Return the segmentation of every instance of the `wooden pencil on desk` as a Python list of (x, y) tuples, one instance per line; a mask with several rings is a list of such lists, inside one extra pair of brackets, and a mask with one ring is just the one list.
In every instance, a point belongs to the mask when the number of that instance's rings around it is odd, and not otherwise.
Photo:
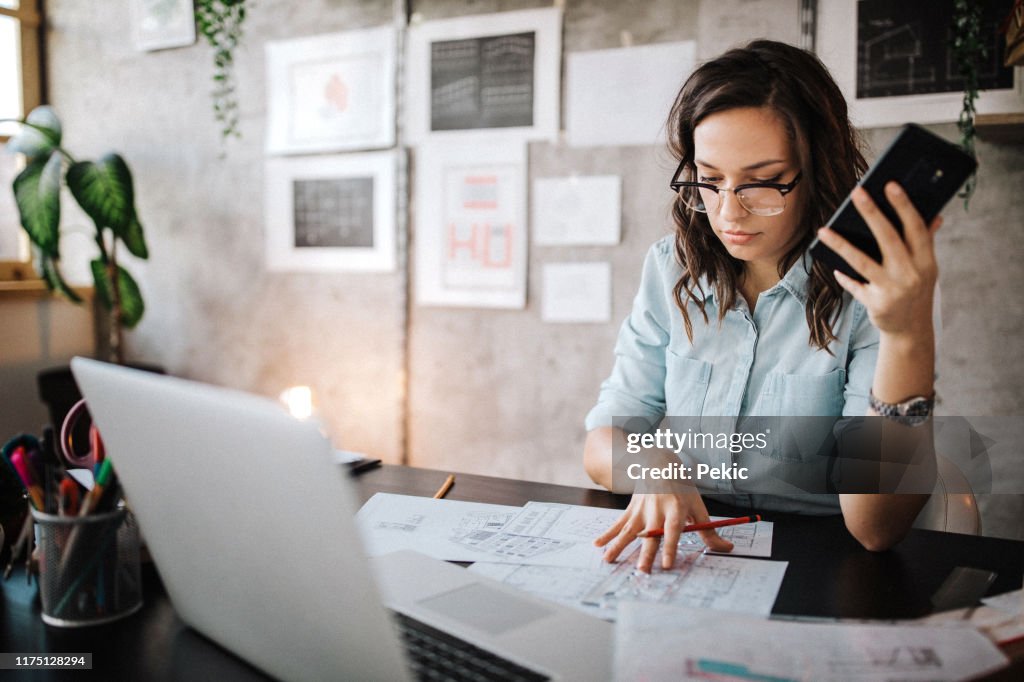
[(446, 479), (442, 485), (434, 495), (433, 498), (436, 499), (440, 499), (444, 498), (453, 485), (455, 480), (455, 475), (451, 473)]

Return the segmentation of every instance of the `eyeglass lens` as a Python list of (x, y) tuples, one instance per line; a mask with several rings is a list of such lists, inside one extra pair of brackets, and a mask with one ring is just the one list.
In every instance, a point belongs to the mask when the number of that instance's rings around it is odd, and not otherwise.
[[(736, 193), (739, 203), (750, 213), (762, 216), (772, 216), (783, 212), (786, 206), (785, 196), (777, 189), (760, 187), (762, 188), (748, 188)], [(680, 196), (689, 208), (705, 213), (718, 211), (724, 192), (703, 188), (684, 186), (679, 191)]]

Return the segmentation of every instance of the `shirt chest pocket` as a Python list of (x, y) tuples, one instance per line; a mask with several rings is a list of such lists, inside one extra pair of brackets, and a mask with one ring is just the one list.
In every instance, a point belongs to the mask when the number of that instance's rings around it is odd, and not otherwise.
[(666, 374), (665, 381), (666, 413), (670, 416), (700, 416), (702, 412), (711, 377), (712, 365), (705, 361), (681, 356), (668, 349), (666, 356)]
[(788, 416), (841, 416), (844, 403), (844, 393), (846, 374), (844, 369), (839, 368), (822, 375), (812, 375), (772, 373), (767, 376), (765, 391), (766, 403), (775, 407), (767, 413)]

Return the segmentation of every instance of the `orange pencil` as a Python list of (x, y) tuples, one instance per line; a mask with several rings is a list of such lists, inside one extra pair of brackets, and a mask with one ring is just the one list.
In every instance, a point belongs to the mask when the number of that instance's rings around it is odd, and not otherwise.
[(434, 495), (433, 498), (436, 499), (443, 499), (446, 495), (452, 486), (455, 480), (455, 475), (451, 473), (446, 479), (442, 485)]
[[(741, 517), (697, 524), (691, 524), (683, 527), (680, 532), (682, 533), (714, 529), (722, 527), (752, 523), (761, 521), (761, 515), (753, 515), (751, 516)], [(653, 538), (662, 537), (665, 532), (663, 528), (643, 531), (636, 536), (640, 538)]]

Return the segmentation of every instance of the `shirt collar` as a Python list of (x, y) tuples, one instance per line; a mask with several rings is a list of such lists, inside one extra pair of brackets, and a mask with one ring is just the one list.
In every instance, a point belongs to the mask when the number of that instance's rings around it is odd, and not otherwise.
[[(807, 291), (809, 276), (813, 262), (809, 251), (805, 251), (778, 283), (761, 294), (762, 296), (769, 295), (779, 289), (787, 292), (799, 301), (801, 305), (806, 305), (808, 296)], [(707, 275), (703, 275), (699, 278), (696, 292), (706, 302), (710, 298), (718, 305), (714, 287), (708, 282)]]

